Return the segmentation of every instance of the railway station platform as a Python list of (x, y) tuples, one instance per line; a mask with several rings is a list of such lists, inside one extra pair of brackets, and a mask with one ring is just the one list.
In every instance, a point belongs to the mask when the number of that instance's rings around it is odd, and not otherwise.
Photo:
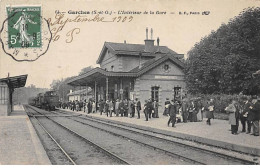
[[(163, 134), (170, 135), (185, 139), (205, 144), (219, 147), (231, 150), (255, 155), (260, 156), (260, 136), (255, 136), (241, 132), (242, 129), (240, 124), (238, 133), (240, 134), (236, 135), (231, 134), (231, 127), (227, 120), (212, 119), (210, 126), (206, 124), (206, 118), (201, 122), (177, 123), (175, 127), (167, 126), (167, 122), (169, 118), (168, 116), (163, 116), (162, 113), (158, 113), (160, 118), (152, 118), (148, 121), (145, 121), (145, 117), (143, 112), (141, 112), (141, 119), (137, 119), (137, 114), (135, 118), (125, 117), (115, 117), (113, 113), (113, 117), (107, 117), (106, 114), (100, 115), (100, 113), (92, 113), (88, 114), (81, 111), (78, 112), (74, 111), (74, 113), (90, 116), (94, 118), (99, 118), (103, 120), (107, 120), (111, 122), (119, 123), (125, 125), (142, 128), (148, 131), (158, 132)], [(66, 111), (73, 112), (71, 110), (65, 109), (60, 109)]]
[(0, 165), (52, 165), (32, 125), (29, 119), (24, 110), (22, 105), (18, 105), (14, 106), (14, 110), (10, 114), (9, 116), (0, 116)]

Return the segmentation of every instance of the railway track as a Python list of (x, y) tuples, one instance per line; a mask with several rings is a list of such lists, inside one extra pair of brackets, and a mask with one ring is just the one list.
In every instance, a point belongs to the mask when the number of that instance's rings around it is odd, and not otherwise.
[[(82, 136), (78, 133), (65, 126), (62, 124), (55, 121), (50, 118), (50, 115), (48, 115), (48, 116), (40, 112), (33, 107), (29, 106), (26, 106), (27, 109), (30, 109), (28, 114), (31, 118), (32, 117), (37, 120), (37, 122), (48, 135), (56, 144), (63, 153), (72, 164), (77, 164), (77, 162), (72, 159), (72, 158), (64, 148), (59, 142), (58, 144), (58, 140), (55, 139), (53, 135), (51, 135), (39, 120), (34, 115), (35, 112), (41, 115), (35, 115), (39, 117), (44, 117), (51, 121), (57, 125), (61, 127), (60, 128), (64, 129), (70, 133), (72, 135), (77, 137), (82, 141), (86, 142), (87, 143), (92, 147), (94, 146), (98, 151), (102, 151), (106, 156), (114, 160), (116, 163), (121, 164), (125, 164), (129, 165), (129, 163), (123, 159), (116, 155), (110, 152), (97, 144), (96, 143), (89, 140)], [(33, 110), (34, 112), (31, 111)], [(77, 159), (76, 157), (75, 160)], [(61, 141), (60, 139), (59, 141)]]
[(69, 155), (62, 147), (55, 139), (46, 129), (40, 122), (37, 118), (33, 116), (33, 117), (45, 132), (51, 139), (54, 143), (55, 141), (55, 143), (62, 153), (63, 154), (64, 154), (67, 159), (71, 164), (76, 165), (75, 161), (74, 161)]
[[(119, 136), (126, 139), (134, 141), (137, 143), (147, 146), (156, 150), (162, 151), (166, 153), (171, 155), (175, 155), (180, 158), (191, 161), (191, 162), (199, 164), (209, 164), (211, 163), (206, 163), (198, 160), (190, 159), (190, 156), (186, 157), (188, 156), (177, 154), (179, 153), (170, 152), (169, 149), (163, 149), (150, 144), (145, 143), (130, 137), (134, 137), (133, 134), (138, 134), (149, 138), (156, 139), (160, 141), (164, 141), (165, 143), (169, 143), (176, 146), (176, 144), (183, 147), (187, 149), (187, 148), (202, 153), (204, 153), (206, 158), (207, 157), (206, 155), (211, 155), (217, 158), (221, 158), (223, 162), (223, 159), (233, 164), (256, 164), (256, 163), (253, 159), (255, 158), (252, 156), (245, 157), (245, 156), (246, 155), (235, 152), (217, 148), (211, 147), (206, 146), (201, 144), (195, 144), (198, 146), (194, 146), (194, 142), (191, 144), (179, 139), (175, 137), (169, 137), (171, 136), (155, 133), (150, 133), (145, 130), (135, 128), (121, 125), (96, 119), (89, 117), (90, 116), (83, 117), (77, 116), (79, 117), (67, 117), (70, 118), (70, 119), (80, 123), (112, 134), (116, 136)], [(125, 131), (133, 133), (131, 136), (125, 136), (124, 133)], [(121, 134), (116, 131), (112, 131), (113, 129), (114, 128), (118, 129), (122, 131)], [(226, 163), (220, 162), (217, 164), (224, 164)], [(66, 113), (68, 112), (60, 111), (59, 112)], [(192, 153), (189, 149), (189, 155)]]
[[(191, 164), (255, 164), (255, 162), (250, 158), (243, 158), (243, 154), (241, 157), (230, 155), (231, 150), (224, 154), (222, 149), (215, 150), (210, 147), (205, 147), (205, 145), (197, 144), (199, 146), (194, 146), (193, 142), (187, 142), (181, 139), (167, 135), (160, 134), (153, 132), (148, 132), (142, 129), (138, 129), (134, 127), (130, 127), (118, 124), (111, 122), (104, 121), (101, 119), (95, 119), (88, 116), (84, 117), (79, 115), (71, 115), (71, 112), (61, 111), (57, 112), (52, 111), (47, 114), (43, 114), (38, 112), (38, 117), (45, 117), (59, 124), (73, 132), (75, 132), (59, 122), (54, 121), (63, 118), (65, 118), (69, 120), (107, 133), (126, 140), (134, 142), (141, 145), (157, 151), (162, 152), (170, 156), (176, 157), (187, 162)], [(79, 137), (84, 137), (78, 134)], [(33, 107), (30, 107), (36, 111)], [(61, 112), (64, 115), (60, 115)], [(144, 136), (147, 140), (144, 140)], [(147, 141), (149, 138), (149, 142)]]
[[(191, 162), (186, 162), (180, 159), (175, 157), (171, 157), (161, 153), (156, 152), (152, 149), (148, 149), (137, 144), (131, 141), (122, 141), (122, 139), (115, 140), (119, 136), (115, 137), (115, 136), (111, 137), (111, 134), (104, 135), (104, 133), (100, 134), (99, 136), (95, 134), (92, 135), (95, 136), (100, 137), (101, 139), (105, 138), (105, 141), (98, 143), (102, 145), (106, 144), (105, 146), (111, 151), (120, 155), (128, 161), (128, 163), (139, 164), (152, 164), (150, 163), (157, 164), (191, 164)], [(71, 130), (73, 130), (73, 129), (73, 125), (77, 125), (74, 122), (73, 124), (69, 118), (68, 120), (69, 122), (64, 121), (66, 117), (55, 117), (58, 115), (51, 115), (48, 111), (46, 116), (54, 116), (52, 117), (54, 118), (49, 120), (57, 119), (61, 120), (59, 122), (55, 121), (55, 122), (60, 123), (65, 122), (60, 125), (68, 124)], [(84, 136), (84, 133), (80, 133), (79, 129), (83, 130), (81, 129), (83, 128), (74, 128), (74, 130), (78, 130), (80, 135)], [(42, 115), (38, 115), (36, 116), (41, 116), (38, 118), (46, 118), (43, 113), (40, 113)], [(130, 152), (125, 148), (127, 148), (124, 144), (128, 143), (128, 149), (130, 145)], [(115, 146), (117, 150), (113, 150), (109, 149), (110, 147), (111, 146)], [(90, 131), (91, 134), (91, 132), (95, 132), (99, 133), (101, 132), (96, 130), (94, 131)], [(89, 130), (88, 128), (84, 128), (84, 130)], [(113, 143), (110, 143), (112, 139)], [(194, 163), (198, 165), (198, 162)], [(31, 115), (35, 115), (36, 114), (29, 114)], [(140, 151), (135, 151), (138, 149)], [(82, 125), (79, 126), (82, 127)], [(110, 136), (110, 138), (107, 137)], [(119, 142), (117, 143), (114, 142)], [(121, 152), (124, 151), (123, 153)]]

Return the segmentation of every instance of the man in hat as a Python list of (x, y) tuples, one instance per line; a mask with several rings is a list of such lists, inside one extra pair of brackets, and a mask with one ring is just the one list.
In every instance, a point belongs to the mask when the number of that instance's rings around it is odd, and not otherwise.
[(181, 108), (183, 120), (184, 123), (187, 123), (188, 111), (189, 108), (188, 105), (187, 99), (186, 98), (182, 100)]
[(154, 112), (154, 116), (152, 117), (156, 118), (159, 118), (158, 111), (158, 107), (159, 105), (157, 101), (155, 99), (154, 102), (152, 104)]
[(124, 117), (128, 117), (128, 105), (129, 103), (127, 99), (125, 99), (124, 102), (124, 107), (123, 105), (124, 111)]
[(246, 97), (242, 97), (243, 104), (242, 113), (240, 115), (240, 119), (242, 126), (242, 132), (245, 132), (246, 130), (246, 123), (247, 125), (247, 134), (251, 133), (251, 124), (249, 120), (248, 121), (248, 116), (250, 109), (249, 107), (252, 106), (251, 101), (250, 99)]
[(136, 99), (136, 109), (138, 114), (138, 118), (136, 119), (140, 119), (140, 116), (141, 104), (140, 100), (137, 98)]
[(108, 118), (109, 114), (109, 100), (106, 100), (104, 107), (106, 115), (107, 115)]
[(90, 98), (87, 105), (88, 109), (88, 114), (92, 112), (92, 100)]
[(119, 107), (118, 106), (119, 112), (121, 115), (122, 118), (124, 114), (124, 104), (123, 100), (120, 100)]
[(169, 106), (169, 113), (170, 117), (168, 121), (168, 127), (170, 123), (172, 123), (172, 127), (175, 127), (176, 117), (177, 109), (177, 105), (175, 101), (173, 100), (171, 100), (171, 104)]
[(145, 100), (144, 108), (144, 112), (146, 120), (144, 121), (148, 121), (148, 106), (147, 108), (148, 104), (148, 100)]
[(165, 109), (163, 115), (167, 116), (169, 112), (169, 105), (171, 104), (168, 97), (167, 99), (166, 97), (165, 105)]
[(152, 109), (153, 111), (152, 101), (153, 100), (149, 99), (147, 104), (148, 114), (148, 115), (151, 120)]
[(256, 96), (253, 96), (252, 101), (252, 106), (248, 107), (250, 108), (250, 117), (251, 115), (250, 119), (251, 118), (253, 130), (253, 134), (250, 135), (259, 136), (259, 128), (260, 112), (260, 103)]
[(213, 118), (214, 120), (214, 111), (215, 107), (214, 103), (214, 99), (210, 99), (209, 103), (208, 101), (205, 109), (206, 111), (206, 118), (208, 118), (206, 122), (208, 125), (211, 125), (211, 119)]
[(104, 110), (104, 108), (105, 102), (102, 100), (104, 99), (101, 99), (99, 105), (100, 109), (99, 112), (100, 110), (100, 114), (101, 116)]

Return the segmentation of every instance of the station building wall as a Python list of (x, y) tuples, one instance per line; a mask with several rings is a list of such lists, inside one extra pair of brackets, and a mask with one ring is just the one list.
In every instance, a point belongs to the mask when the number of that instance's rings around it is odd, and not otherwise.
[[(139, 98), (143, 106), (146, 100), (150, 99), (152, 96), (152, 87), (159, 87), (158, 93), (159, 101), (159, 112), (162, 112), (164, 109), (164, 105), (166, 98), (169, 98), (170, 100), (174, 98), (174, 88), (177, 87), (181, 87), (182, 90), (185, 90), (186, 86), (184, 79), (184, 74), (182, 70), (176, 66), (173, 62), (169, 61), (160, 64), (156, 67), (146, 73), (135, 80), (135, 87), (134, 89), (136, 98)], [(170, 66), (170, 70), (166, 72), (162, 67), (166, 64)]]
[[(139, 67), (140, 62), (139, 62), (140, 60), (138, 56), (137, 57), (129, 56), (121, 56), (120, 58), (122, 63), (122, 67), (124, 67), (123, 71), (129, 71), (137, 67), (138, 65)], [(150, 57), (142, 57), (141, 60), (141, 64), (145, 63), (146, 62), (152, 58)]]
[(113, 69), (113, 71), (117, 72), (118, 71), (122, 71), (122, 65), (121, 61), (118, 56), (117, 56), (113, 54), (107, 50), (101, 63), (100, 66), (102, 69), (106, 69), (108, 71), (112, 71), (111, 66), (115, 67)]
[[(106, 69), (107, 71), (111, 71), (120, 72), (122, 71), (126, 72), (131, 70), (138, 66), (140, 60), (138, 56), (135, 57), (131, 56), (117, 56), (113, 54), (107, 50), (103, 59), (100, 65), (100, 66), (102, 69)], [(141, 64), (142, 64), (151, 59), (151, 57), (142, 57), (141, 60)], [(113, 69), (111, 68), (113, 65)]]

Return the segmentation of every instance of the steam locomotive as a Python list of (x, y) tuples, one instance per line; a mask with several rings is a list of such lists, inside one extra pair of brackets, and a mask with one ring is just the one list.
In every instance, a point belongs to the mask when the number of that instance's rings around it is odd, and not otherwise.
[(44, 93), (39, 93), (36, 97), (32, 97), (28, 99), (28, 104), (36, 107), (50, 111), (56, 110), (55, 109), (55, 107), (58, 107), (59, 103), (59, 98), (55, 91), (47, 91)]

